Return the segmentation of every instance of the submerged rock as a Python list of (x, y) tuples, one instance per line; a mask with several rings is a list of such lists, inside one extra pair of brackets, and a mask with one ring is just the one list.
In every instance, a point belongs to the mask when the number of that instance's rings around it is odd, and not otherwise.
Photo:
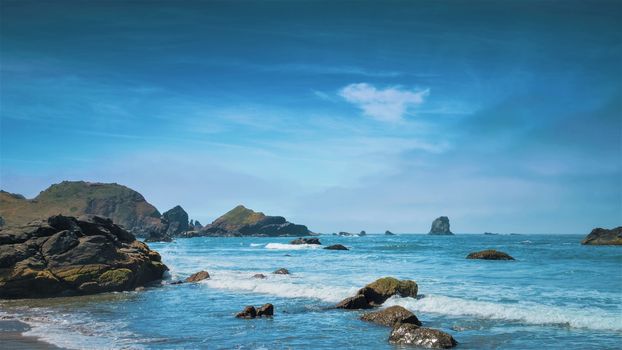
[(57, 215), (51, 217), (44, 221), (36, 221), (24, 226), (0, 230), (0, 298), (33, 298), (96, 293), (114, 291), (133, 290), (150, 282), (160, 279), (167, 268), (162, 262), (159, 254), (149, 249), (145, 243), (136, 240), (133, 235), (107, 218), (90, 215), (86, 215), (79, 218)]
[(267, 316), (273, 316), (274, 312), (274, 307), (272, 304), (268, 303), (257, 309), (257, 315), (258, 317)]
[(336, 244), (325, 247), (324, 249), (331, 250), (349, 250), (348, 248), (340, 244)]
[(389, 338), (389, 342), (395, 344), (413, 345), (415, 346), (427, 348), (452, 348), (458, 344), (452, 336), (439, 330), (428, 328), (418, 327), (417, 325), (408, 323), (401, 323), (394, 326)]
[(246, 306), (243, 311), (235, 315), (237, 316), (234, 317), (239, 318), (255, 318), (257, 315), (257, 311), (254, 306)]
[(383, 303), (389, 298), (395, 295), (398, 295), (402, 297), (417, 297), (418, 287), (416, 282), (411, 280), (400, 280), (390, 277), (386, 277), (377, 280), (360, 289), (355, 296), (345, 299), (336, 305), (337, 308), (352, 309), (363, 309), (381, 305)]
[(490, 249), (492, 250), (487, 250), (476, 252), (471, 253), (467, 255), (466, 259), (473, 259), (494, 260), (515, 260), (515, 259), (506, 253), (499, 251), (494, 250)]
[(203, 270), (193, 274), (187, 278), (186, 277), (185, 282), (197, 282), (205, 279), (209, 279), (210, 277), (209, 273), (206, 271)]
[(259, 279), (263, 279), (267, 278), (267, 276), (263, 274), (259, 273), (260, 274), (256, 274), (251, 277)]
[(252, 319), (258, 317), (272, 317), (274, 314), (274, 305), (268, 303), (256, 309), (254, 306), (246, 306), (242, 312), (239, 313), (234, 317), (239, 318)]
[(283, 268), (281, 268), (279, 269), (274, 271), (273, 274), (290, 274), (290, 273), (287, 269)]
[(433, 221), (429, 234), (434, 235), (452, 235), (454, 234), (450, 231), (450, 227), (449, 218), (445, 216), (441, 216)]
[(400, 306), (395, 305), (385, 309), (373, 312), (367, 313), (361, 316), (362, 320), (371, 322), (386, 326), (390, 326), (391, 327), (398, 323), (408, 323), (416, 325), (421, 327), (421, 323), (415, 315), (410, 311)]
[(308, 244), (321, 245), (321, 243), (319, 239), (317, 238), (300, 238), (293, 240), (289, 243), (293, 245)]
[(596, 228), (591, 231), (581, 243), (581, 244), (586, 245), (622, 245), (622, 226), (611, 229)]

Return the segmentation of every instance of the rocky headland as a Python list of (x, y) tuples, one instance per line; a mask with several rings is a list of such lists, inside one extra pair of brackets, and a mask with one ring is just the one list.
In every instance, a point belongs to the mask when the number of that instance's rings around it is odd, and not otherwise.
[(622, 245), (622, 226), (611, 229), (595, 228), (585, 238), (580, 244), (587, 245)]

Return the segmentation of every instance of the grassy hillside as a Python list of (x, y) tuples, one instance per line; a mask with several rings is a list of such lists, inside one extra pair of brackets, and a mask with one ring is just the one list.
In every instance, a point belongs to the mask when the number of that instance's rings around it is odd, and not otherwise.
[(245, 225), (250, 225), (254, 224), (258, 222), (266, 217), (263, 213), (254, 211), (245, 207), (242, 205), (238, 205), (233, 209), (223, 215), (214, 221), (213, 224), (219, 226), (226, 228), (228, 230), (236, 230)]

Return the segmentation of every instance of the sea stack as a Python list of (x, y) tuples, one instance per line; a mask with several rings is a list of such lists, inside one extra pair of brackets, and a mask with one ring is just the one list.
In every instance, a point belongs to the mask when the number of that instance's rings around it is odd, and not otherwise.
[(441, 216), (433, 221), (429, 234), (434, 235), (452, 235), (454, 234), (450, 231), (450, 227), (449, 218), (446, 216)]
[(596, 228), (591, 231), (581, 243), (581, 244), (586, 245), (622, 245), (622, 226), (620, 226), (615, 228), (611, 229)]

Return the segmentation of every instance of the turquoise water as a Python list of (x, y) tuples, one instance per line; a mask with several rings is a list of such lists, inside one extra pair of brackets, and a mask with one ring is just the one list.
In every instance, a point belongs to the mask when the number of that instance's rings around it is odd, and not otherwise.
[[(213, 278), (196, 284), (166, 285), (139, 292), (114, 293), (94, 296), (30, 301), (0, 301), (0, 309), (4, 315), (17, 315), (34, 327), (29, 333), (64, 347), (92, 349), (192, 349), (197, 348), (220, 349), (395, 349), (387, 341), (390, 329), (360, 321), (358, 311), (334, 310), (329, 307), (367, 283), (384, 276), (417, 280), (420, 298), (391, 298), (384, 305), (401, 305), (413, 311), (426, 326), (448, 331), (459, 343), (459, 349), (587, 349), (619, 349), (622, 342), (622, 247), (580, 246), (580, 235), (477, 235), (433, 236), (413, 235), (350, 237), (320, 236), (323, 245), (341, 243), (349, 247), (351, 251), (330, 251), (311, 246), (290, 246), (286, 238), (201, 238), (179, 239), (172, 243), (152, 243), (170, 269), (170, 279), (177, 280), (203, 269), (208, 270)], [(246, 305), (260, 305), (268, 302), (275, 304), (275, 317), (271, 319), (240, 320), (232, 317)], [(517, 261), (485, 261), (464, 259), (469, 252), (490, 248), (502, 250), (515, 257)], [(290, 269), (291, 275), (274, 275), (270, 273), (280, 267)], [(262, 280), (250, 278), (254, 273), (265, 273), (269, 278)]]

